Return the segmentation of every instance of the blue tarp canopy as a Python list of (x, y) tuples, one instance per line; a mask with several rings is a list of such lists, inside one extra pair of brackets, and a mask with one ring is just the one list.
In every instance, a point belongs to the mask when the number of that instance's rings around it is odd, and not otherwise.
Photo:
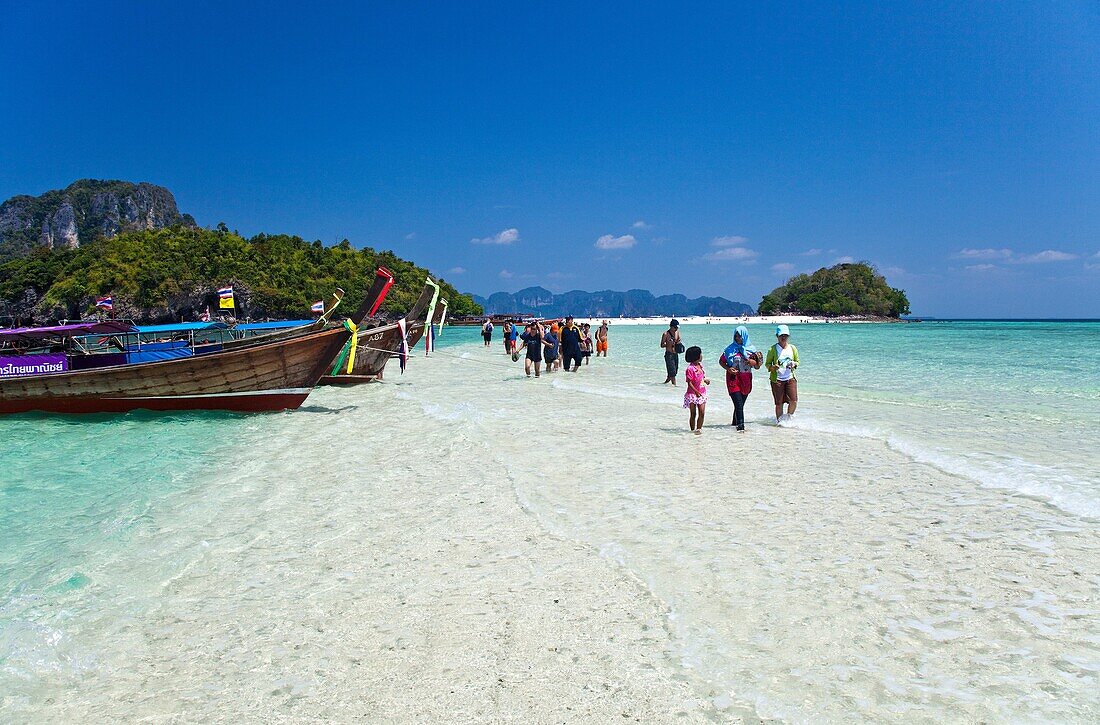
[(140, 334), (157, 334), (228, 329), (228, 326), (222, 322), (188, 322), (186, 323), (181, 323), (161, 325), (141, 326), (136, 326), (136, 332)]
[(235, 330), (244, 331), (257, 331), (282, 329), (312, 324), (315, 320), (284, 320), (282, 321), (275, 321), (252, 323), (240, 324), (236, 325)]

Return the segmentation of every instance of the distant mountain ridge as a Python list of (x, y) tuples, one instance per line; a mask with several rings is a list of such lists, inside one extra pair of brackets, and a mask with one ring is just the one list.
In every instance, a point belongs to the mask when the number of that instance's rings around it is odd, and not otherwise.
[(594, 292), (575, 290), (556, 295), (543, 287), (536, 286), (523, 289), (515, 293), (498, 292), (484, 298), (474, 295), (474, 301), (483, 306), (486, 314), (501, 314), (514, 313), (553, 317), (570, 314), (580, 317), (638, 317), (672, 315), (698, 315), (733, 316), (753, 314), (753, 307), (721, 297), (702, 297), (690, 299), (680, 294), (655, 296), (647, 290), (634, 289), (623, 292), (607, 290)]
[(99, 238), (109, 238), (126, 231), (153, 230), (177, 225), (196, 227), (192, 215), (180, 213), (173, 195), (167, 188), (144, 182), (140, 183), (83, 179), (74, 182), (64, 189), (48, 191), (38, 196), (17, 195), (0, 204), (0, 262), (28, 254), (37, 247), (56, 248), (60, 247), (75, 248)]

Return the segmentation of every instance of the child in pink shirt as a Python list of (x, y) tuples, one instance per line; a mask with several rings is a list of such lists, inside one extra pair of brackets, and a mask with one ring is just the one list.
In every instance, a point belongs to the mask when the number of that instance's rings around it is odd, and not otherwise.
[(702, 356), (701, 347), (693, 346), (686, 350), (685, 360), (688, 364), (685, 374), (687, 389), (685, 393), (683, 407), (689, 409), (690, 413), (689, 423), (691, 431), (696, 435), (701, 435), (707, 399), (707, 386), (711, 381), (706, 378), (702, 365)]

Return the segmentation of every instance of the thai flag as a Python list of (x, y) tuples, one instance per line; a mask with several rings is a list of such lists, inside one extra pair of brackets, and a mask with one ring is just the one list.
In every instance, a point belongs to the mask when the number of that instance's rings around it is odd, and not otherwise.
[(219, 299), (232, 299), (234, 295), (234, 291), (232, 287), (226, 287), (218, 290)]
[(97, 308), (104, 309), (109, 311), (113, 311), (113, 296), (109, 296), (101, 297), (96, 299), (95, 306)]
[(324, 314), (324, 301), (319, 301), (312, 304), (311, 308), (311, 312), (317, 314)]
[(409, 349), (407, 341), (407, 334), (406, 323), (404, 319), (399, 319), (397, 324), (401, 337), (399, 352), (399, 362), (402, 375), (405, 370), (409, 356)]

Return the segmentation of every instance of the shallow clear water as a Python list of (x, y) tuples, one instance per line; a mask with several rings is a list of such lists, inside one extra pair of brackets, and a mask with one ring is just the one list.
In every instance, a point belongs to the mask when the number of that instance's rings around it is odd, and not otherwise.
[[(668, 611), (674, 646), (672, 661), (718, 709), (797, 721), (904, 720), (1095, 721), (1100, 715), (1100, 479), (1100, 368), (1089, 363), (1100, 350), (1100, 325), (1091, 322), (796, 326), (793, 337), (801, 353), (799, 414), (790, 428), (773, 425), (766, 378), (758, 375), (743, 436), (728, 428), (730, 409), (715, 360), (731, 331), (723, 326), (685, 326), (684, 342), (702, 346), (713, 385), (705, 435), (691, 438), (677, 391), (664, 386), (658, 327), (612, 327), (612, 356), (580, 372), (527, 381), (496, 345), (482, 349), (473, 330), (448, 330), (440, 354), (381, 385), (316, 391), (301, 412), (263, 416), (142, 414), (76, 419), (29, 416), (0, 419), (0, 707), (22, 717), (91, 712), (127, 718), (185, 711), (186, 705), (221, 697), (263, 674), (287, 697), (338, 699), (355, 681), (332, 683), (332, 652), (320, 646), (293, 652), (295, 666), (282, 668), (289, 626), (307, 628), (307, 613), (336, 609), (351, 593), (330, 577), (371, 556), (370, 531), (399, 528), (400, 487), (414, 484), (420, 493), (502, 480), (543, 528), (598, 549), (606, 560), (637, 577)], [(766, 344), (770, 330), (753, 328), (754, 343)]]

